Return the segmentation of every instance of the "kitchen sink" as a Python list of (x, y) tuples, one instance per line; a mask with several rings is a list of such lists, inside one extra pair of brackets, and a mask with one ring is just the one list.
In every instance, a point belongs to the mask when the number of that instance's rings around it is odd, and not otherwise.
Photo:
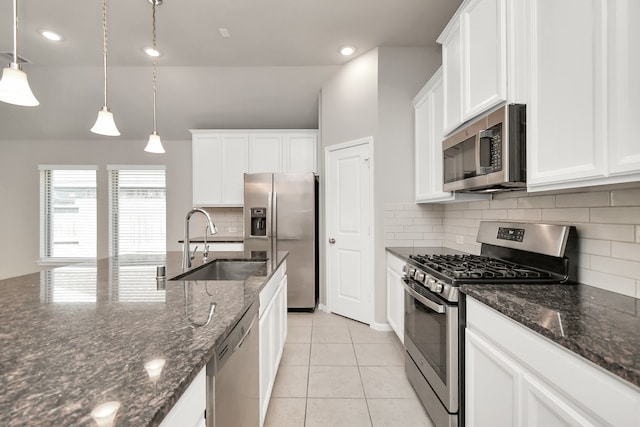
[(258, 275), (266, 275), (266, 260), (214, 260), (203, 265), (197, 268), (179, 275), (169, 280), (220, 280), (235, 281), (246, 280), (249, 276)]

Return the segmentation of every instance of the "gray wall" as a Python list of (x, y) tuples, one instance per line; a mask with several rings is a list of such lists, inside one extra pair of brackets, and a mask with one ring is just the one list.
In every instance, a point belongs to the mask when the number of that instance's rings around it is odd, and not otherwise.
[[(243, 128), (316, 129), (318, 122), (317, 96), (322, 85), (337, 70), (338, 66), (258, 67), (159, 67), (157, 104), (158, 130), (164, 140), (188, 140), (192, 137), (188, 130), (198, 128)], [(0, 102), (0, 142), (6, 143), (12, 140), (63, 140), (74, 139), (96, 141), (103, 139), (88, 132), (103, 104), (102, 67), (37, 68), (32, 66), (29, 70), (29, 80), (41, 103), (38, 107), (22, 108)], [(150, 67), (109, 67), (109, 104), (124, 141), (147, 138), (152, 129), (152, 76)]]
[(119, 139), (103, 139), (92, 141), (64, 140), (33, 141), (19, 140), (3, 140), (0, 144), (0, 198), (2, 205), (0, 212), (0, 279), (40, 270), (36, 262), (39, 257), (40, 191), (38, 164), (60, 164), (64, 165), (85, 164), (98, 166), (97, 182), (98, 188), (98, 243), (97, 254), (99, 258), (108, 256), (108, 179), (106, 164), (166, 164), (167, 184), (167, 250), (181, 250), (178, 241), (183, 235), (183, 217), (191, 206), (191, 141), (163, 141), (166, 151), (163, 155), (145, 153), (143, 149), (146, 144), (145, 140), (126, 141)]
[[(374, 323), (386, 323), (386, 288), (383, 213), (385, 203), (413, 201), (413, 110), (411, 101), (441, 63), (440, 53), (437, 49), (384, 47), (373, 50), (343, 66), (323, 87), (320, 126), (323, 151), (328, 146), (366, 137), (373, 136), (374, 194), (374, 281), (373, 286), (374, 308)], [(326, 290), (321, 288), (321, 302), (326, 304)]]

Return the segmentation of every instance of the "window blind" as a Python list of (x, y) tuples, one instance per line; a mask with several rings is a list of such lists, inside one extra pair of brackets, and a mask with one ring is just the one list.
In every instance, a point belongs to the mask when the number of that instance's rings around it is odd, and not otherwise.
[(41, 244), (42, 258), (87, 258), (96, 256), (97, 228), (96, 170), (89, 170), (45, 169), (41, 168)]
[(150, 169), (110, 169), (111, 181), (110, 191), (111, 213), (111, 255), (150, 253), (166, 253), (166, 189), (165, 170)]

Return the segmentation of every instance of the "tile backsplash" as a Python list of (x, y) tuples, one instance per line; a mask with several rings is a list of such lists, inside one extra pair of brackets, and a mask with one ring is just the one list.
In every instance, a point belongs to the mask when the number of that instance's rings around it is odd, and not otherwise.
[(243, 237), (243, 207), (226, 207), (222, 208), (218, 207), (208, 207), (204, 208), (210, 215), (218, 230), (221, 235), (236, 236)]
[(480, 220), (501, 220), (521, 222), (539, 222), (572, 225), (576, 227), (579, 247), (578, 264), (578, 280), (583, 283), (640, 299), (640, 187), (622, 187), (605, 189), (593, 188), (580, 192), (549, 194), (518, 192), (495, 194), (491, 200), (434, 205), (392, 204), (385, 206), (385, 246), (444, 246), (472, 253), (479, 253), (480, 246), (475, 240)]

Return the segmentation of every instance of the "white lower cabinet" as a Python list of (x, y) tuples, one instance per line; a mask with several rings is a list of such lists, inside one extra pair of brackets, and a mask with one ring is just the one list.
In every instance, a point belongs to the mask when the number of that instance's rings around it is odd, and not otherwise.
[(404, 343), (404, 290), (402, 281), (404, 261), (400, 258), (388, 252), (386, 253), (387, 265), (387, 320), (389, 324), (395, 332), (402, 343)]
[(470, 427), (490, 426), (495, 427), (527, 426), (538, 427), (571, 426), (597, 426), (638, 427), (640, 418), (640, 389), (618, 378), (586, 360), (471, 298), (467, 298), (467, 324), (465, 336), (465, 424)]
[(287, 286), (286, 261), (275, 273), (260, 293), (259, 330), (259, 365), (260, 387), (260, 427), (264, 424), (271, 394), (282, 355), (287, 333)]
[(206, 368), (203, 368), (161, 423), (159, 427), (205, 427), (206, 392)]

